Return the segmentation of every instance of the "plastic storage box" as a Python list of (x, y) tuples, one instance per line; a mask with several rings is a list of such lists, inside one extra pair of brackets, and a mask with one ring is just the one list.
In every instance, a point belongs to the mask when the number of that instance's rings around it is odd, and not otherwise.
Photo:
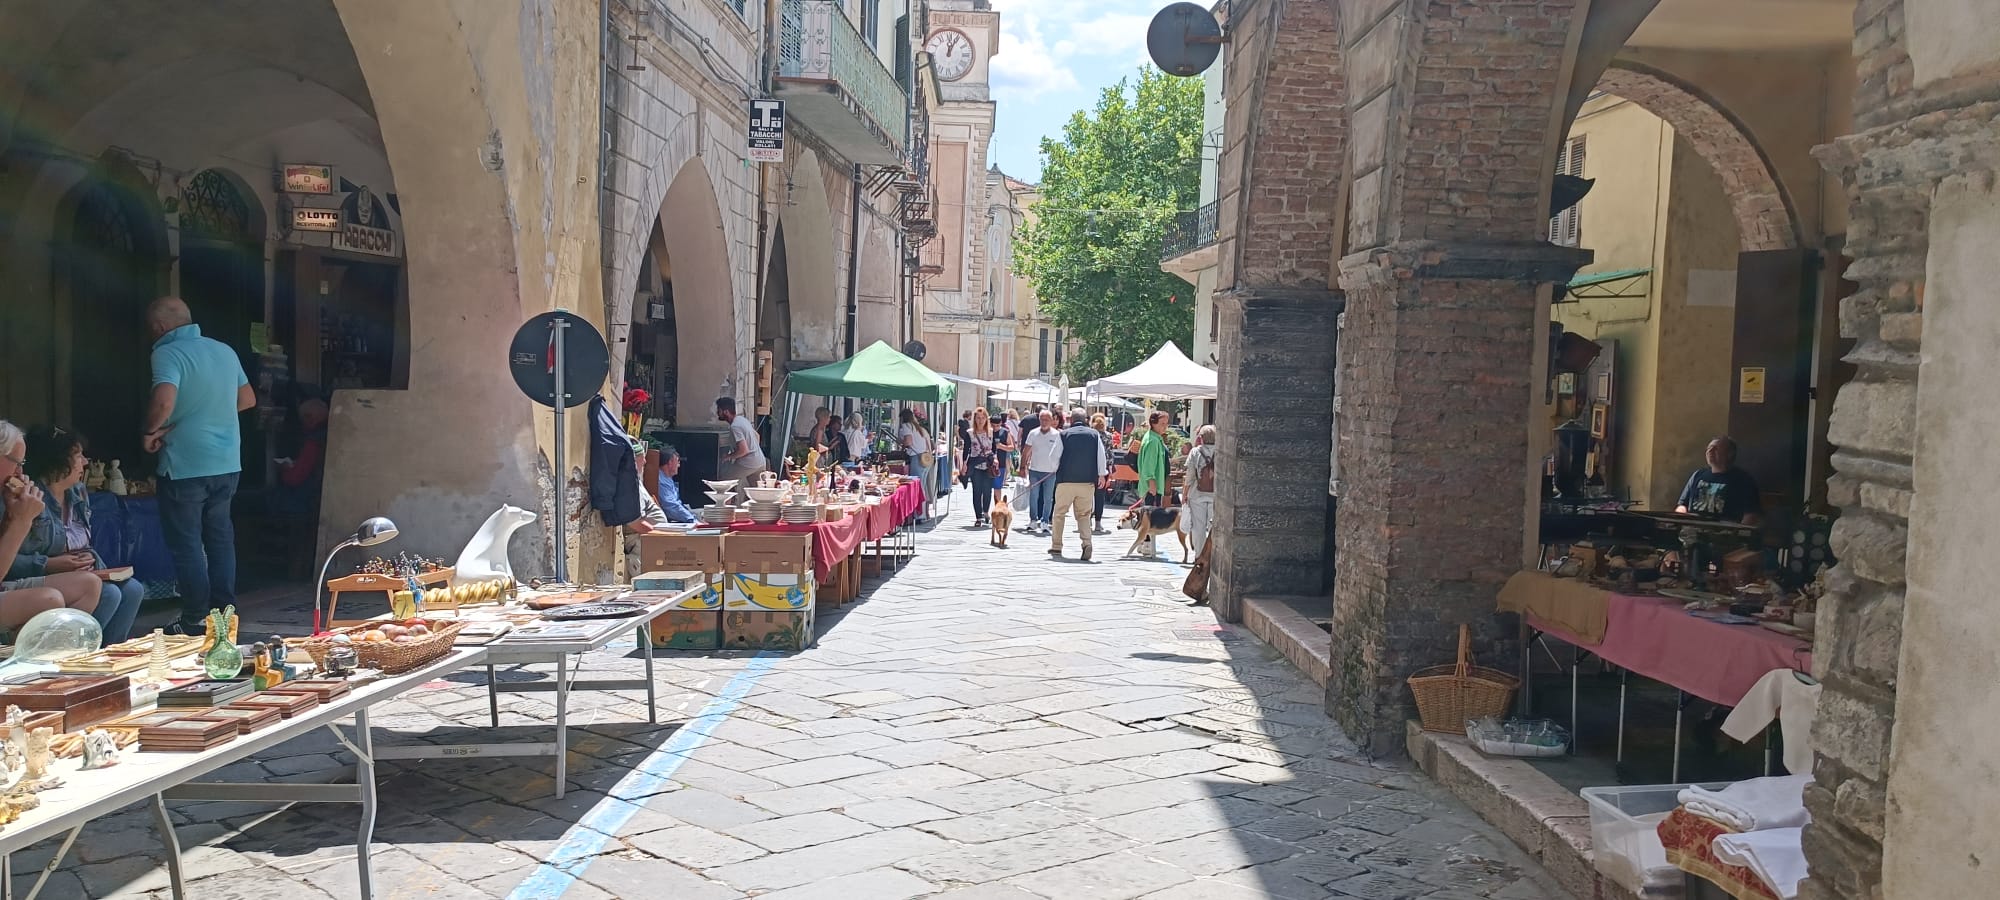
[[(1600, 874), (1635, 894), (1645, 898), (1676, 898), (1685, 896), (1685, 873), (1670, 864), (1655, 828), (1680, 804), (1676, 796), (1689, 784), (1662, 785), (1587, 787), (1580, 792), (1590, 809), (1594, 866)], [(1721, 784), (1703, 785), (1718, 790)]]

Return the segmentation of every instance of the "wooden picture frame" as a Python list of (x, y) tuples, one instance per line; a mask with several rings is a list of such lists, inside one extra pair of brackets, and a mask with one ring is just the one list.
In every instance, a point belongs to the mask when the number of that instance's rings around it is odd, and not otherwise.
[(1590, 412), (1589, 425), (1589, 432), (1592, 437), (1599, 440), (1605, 439), (1608, 434), (1608, 426), (1609, 404), (1600, 401), (1592, 404)]

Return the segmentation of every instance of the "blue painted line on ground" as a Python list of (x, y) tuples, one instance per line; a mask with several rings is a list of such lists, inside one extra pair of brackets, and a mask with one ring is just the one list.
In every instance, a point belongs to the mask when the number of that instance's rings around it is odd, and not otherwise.
[(642, 761), (610, 791), (610, 796), (574, 824), (545, 861), (510, 893), (507, 900), (557, 900), (570, 888), (619, 831), (642, 807), (643, 801), (629, 802), (617, 798), (650, 796), (677, 771), (741, 703), (759, 679), (782, 658), (782, 654), (767, 651), (756, 654), (695, 717), (673, 733), (669, 741)]

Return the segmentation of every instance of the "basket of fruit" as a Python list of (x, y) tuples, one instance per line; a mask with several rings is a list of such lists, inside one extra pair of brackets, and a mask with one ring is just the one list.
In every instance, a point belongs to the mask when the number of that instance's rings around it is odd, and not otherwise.
[(387, 674), (399, 674), (440, 659), (452, 650), (458, 631), (464, 627), (463, 622), (417, 619), (397, 621), (373, 621), (298, 641), (293, 645), (308, 653), (319, 665), (324, 666), (326, 654), (333, 646), (347, 644), (355, 650), (359, 667), (379, 670)]

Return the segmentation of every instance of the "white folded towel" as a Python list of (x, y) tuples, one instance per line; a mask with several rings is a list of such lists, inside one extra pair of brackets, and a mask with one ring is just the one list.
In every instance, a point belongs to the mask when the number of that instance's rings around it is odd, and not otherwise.
[(1808, 774), (1751, 779), (1731, 784), (1717, 792), (1695, 785), (1683, 789), (1678, 796), (1678, 801), (1692, 813), (1708, 818), (1739, 832), (1801, 827), (1810, 821), (1803, 802), (1803, 789), (1813, 778)]
[(1725, 863), (1748, 867), (1784, 900), (1793, 900), (1798, 894), (1798, 885), (1807, 876), (1807, 861), (1802, 849), (1802, 828), (1776, 828), (1737, 834), (1723, 834), (1712, 840), (1711, 849), (1716, 858)]

